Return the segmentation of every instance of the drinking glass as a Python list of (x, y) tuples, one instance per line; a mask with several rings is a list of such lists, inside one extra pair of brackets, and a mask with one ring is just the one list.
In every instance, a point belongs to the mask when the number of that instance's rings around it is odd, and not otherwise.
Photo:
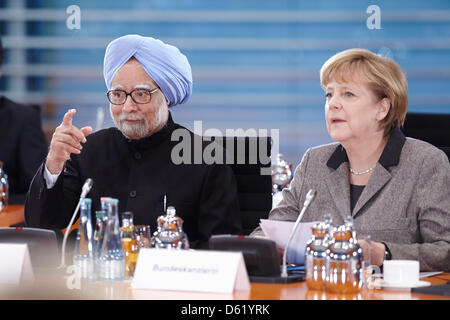
[(372, 264), (372, 241), (370, 235), (363, 235), (357, 238), (365, 241), (365, 246), (364, 258), (362, 262), (363, 276), (363, 285), (368, 288), (373, 288), (373, 283), (375, 279), (381, 277), (381, 272), (380, 267)]
[(134, 230), (136, 238), (136, 242), (138, 247), (138, 249), (143, 248), (150, 248), (150, 238), (151, 240), (150, 226), (148, 225), (135, 225), (135, 229)]

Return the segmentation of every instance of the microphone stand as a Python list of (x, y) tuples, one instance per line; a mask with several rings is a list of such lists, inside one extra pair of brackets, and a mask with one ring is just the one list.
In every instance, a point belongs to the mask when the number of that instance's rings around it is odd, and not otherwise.
[[(274, 276), (251, 276), (250, 278), (252, 282), (275, 283), (292, 283), (306, 280), (304, 274), (294, 274), (288, 275), (287, 270), (287, 261), (286, 263), (288, 249), (303, 216), (316, 194), (316, 190), (310, 189), (307, 194), (303, 207), (293, 227), (284, 250), (283, 256), (283, 260), (281, 268), (281, 272)], [(273, 256), (277, 256), (278, 264), (279, 266), (279, 256), (276, 251)], [(265, 240), (268, 241), (273, 241), (271, 240)]]
[(287, 252), (290, 244), (292, 240), (300, 222), (303, 216), (316, 194), (316, 192), (314, 189), (310, 189), (307, 194), (306, 197), (303, 207), (297, 219), (291, 232), (287, 242), (284, 250), (283, 257), (282, 270), (281, 277), (286, 278), (288, 277), (287, 270), (287, 261), (286, 263), (287, 256)]

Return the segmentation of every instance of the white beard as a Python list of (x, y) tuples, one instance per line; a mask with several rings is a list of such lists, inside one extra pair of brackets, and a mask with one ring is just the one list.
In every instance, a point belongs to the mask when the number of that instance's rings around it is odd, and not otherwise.
[[(118, 124), (114, 117), (110, 107), (110, 113), (113, 120), (116, 126), (122, 133), (126, 137), (130, 139), (140, 139), (149, 136), (164, 126), (167, 121), (168, 116), (164, 116), (169, 113), (164, 112), (164, 108), (160, 107), (157, 112), (155, 116), (149, 124), (146, 118), (139, 115), (122, 113), (120, 114)], [(124, 120), (137, 120), (140, 122), (133, 124), (129, 124)]]
[[(125, 136), (130, 137), (134, 137), (141, 138), (146, 136), (149, 130), (148, 120), (140, 116), (134, 115), (129, 115), (122, 113), (120, 114), (118, 128)], [(130, 124), (124, 120), (139, 120), (139, 122), (134, 124)]]

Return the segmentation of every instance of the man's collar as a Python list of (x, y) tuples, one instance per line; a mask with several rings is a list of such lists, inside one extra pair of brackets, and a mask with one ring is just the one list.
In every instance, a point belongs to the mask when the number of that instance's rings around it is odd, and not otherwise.
[[(388, 167), (398, 165), (400, 159), (400, 155), (404, 144), (406, 139), (400, 128), (396, 128), (391, 131), (390, 136), (386, 145), (378, 161), (381, 165), (387, 169)], [(346, 152), (343, 146), (339, 144), (327, 162), (327, 166), (335, 170), (344, 162), (348, 162), (348, 157)]]

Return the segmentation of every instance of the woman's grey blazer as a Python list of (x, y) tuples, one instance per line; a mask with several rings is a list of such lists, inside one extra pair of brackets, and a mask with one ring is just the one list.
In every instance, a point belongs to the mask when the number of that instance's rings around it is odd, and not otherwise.
[[(386, 243), (392, 255), (392, 259), (410, 259), (419, 260), (421, 271), (436, 270), (450, 272), (450, 163), (445, 153), (428, 143), (410, 138), (406, 138), (399, 129), (394, 129), (368, 183), (351, 213), (350, 205), (349, 165), (345, 150), (340, 144), (334, 143), (308, 149), (296, 170), (291, 185), (282, 192), (283, 200), (270, 212), (269, 219), (295, 221), (303, 205), (306, 193), (312, 188), (317, 191), (316, 197), (303, 217), (304, 222), (321, 220), (328, 214), (332, 215), (334, 225), (344, 224), (344, 218), (350, 215), (354, 218), (357, 235), (371, 235), (372, 240)], [(259, 235), (263, 234), (261, 229), (257, 228), (251, 235)]]

